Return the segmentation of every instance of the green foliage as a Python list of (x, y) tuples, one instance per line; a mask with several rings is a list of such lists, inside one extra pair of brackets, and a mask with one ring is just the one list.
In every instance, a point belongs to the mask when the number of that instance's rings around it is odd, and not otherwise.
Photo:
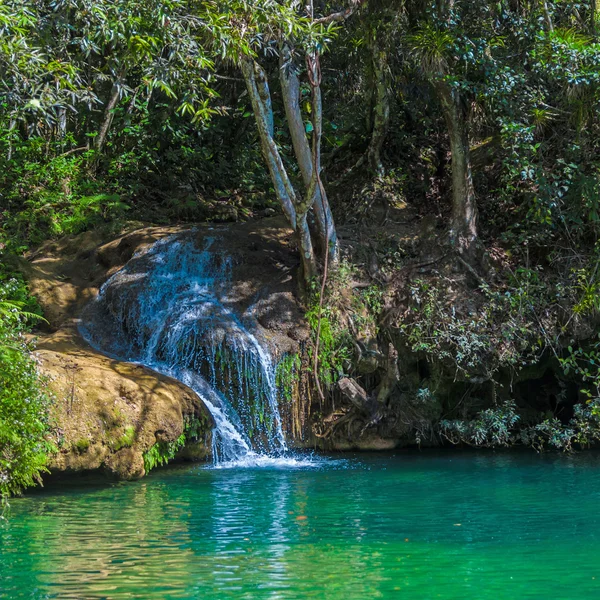
[(567, 424), (554, 417), (548, 418), (534, 425), (525, 425), (519, 428), (520, 418), (516, 404), (510, 400), (496, 407), (482, 411), (473, 420), (442, 420), (437, 429), (442, 437), (454, 444), (465, 444), (480, 447), (503, 447), (521, 445), (533, 447), (536, 451), (555, 450), (570, 452), (576, 448), (587, 448), (600, 442), (600, 398), (594, 398), (584, 403), (576, 404), (574, 408), (574, 415)]
[(299, 378), (301, 365), (301, 358), (300, 354), (285, 354), (279, 361), (276, 366), (275, 379), (276, 385), (284, 401), (290, 402), (294, 400), (293, 395), (295, 386)]
[(573, 313), (581, 315), (592, 314), (598, 314), (600, 311), (600, 282), (597, 278), (598, 260), (596, 260), (596, 264), (592, 267), (585, 267), (575, 270), (574, 274), (576, 281), (576, 287), (579, 291), (580, 297), (573, 309)]
[[(330, 386), (343, 376), (351, 355), (350, 337), (348, 331), (343, 324), (341, 312), (333, 297), (329, 296), (321, 310), (317, 298), (305, 315), (313, 334), (313, 341), (316, 341), (316, 333), (320, 323), (319, 348), (319, 376), (326, 385)], [(336, 288), (335, 284), (330, 283), (329, 289), (335, 292)], [(311, 348), (308, 353), (312, 356), (315, 348)]]
[(574, 417), (566, 424), (555, 417), (546, 419), (537, 424), (520, 428), (516, 425), (521, 421), (514, 401), (507, 401), (498, 407), (482, 411), (473, 420), (442, 420), (439, 425), (439, 431), (442, 436), (453, 444), (462, 443), (479, 447), (497, 447), (521, 444), (532, 447), (538, 451), (550, 450), (571, 451), (576, 447), (588, 447), (600, 441), (600, 399), (596, 398), (584, 404), (577, 404), (574, 408)]
[[(319, 375), (326, 386), (331, 386), (351, 371), (354, 352), (355, 337), (362, 340), (376, 339), (378, 331), (378, 317), (384, 306), (384, 290), (380, 285), (358, 286), (352, 285), (357, 272), (355, 266), (347, 260), (341, 260), (334, 270), (330, 272), (322, 310), (319, 307), (318, 294), (314, 295), (311, 303), (305, 315), (311, 329), (314, 344), (320, 317), (319, 356)], [(314, 345), (308, 351), (311, 357), (314, 350)]]
[(546, 419), (540, 423), (523, 429), (520, 433), (520, 441), (526, 445), (532, 446), (538, 451), (543, 451), (547, 449), (565, 451), (572, 451), (575, 447), (582, 448), (587, 448), (600, 442), (600, 398), (595, 398), (575, 405), (573, 418), (566, 424), (555, 418)]
[(512, 286), (502, 290), (493, 290), (486, 286), (481, 287), (476, 302), (471, 302), (460, 311), (454, 300), (460, 292), (447, 287), (442, 287), (430, 281), (416, 280), (411, 286), (411, 299), (410, 312), (401, 324), (400, 328), (412, 350), (427, 355), (429, 360), (445, 363), (466, 378), (477, 375), (489, 378), (500, 368), (509, 367), (517, 370), (536, 359), (546, 343), (535, 319), (536, 310), (550, 293), (538, 280), (535, 273), (528, 270), (521, 270), (515, 275)]
[(439, 431), (442, 436), (453, 444), (461, 443), (481, 447), (493, 447), (508, 446), (512, 444), (515, 432), (514, 428), (520, 418), (517, 412), (517, 407), (513, 401), (507, 401), (499, 406), (481, 411), (475, 419), (469, 420), (442, 420), (439, 425)]
[[(175, 440), (168, 442), (158, 442), (145, 452), (143, 456), (145, 472), (148, 473), (158, 466), (164, 466), (175, 458), (178, 452), (184, 448), (189, 441), (197, 441), (206, 429), (206, 423), (203, 418), (199, 419), (195, 418), (185, 418), (184, 428), (184, 432)], [(135, 438), (135, 431), (129, 433), (128, 439), (132, 444)]]
[(21, 285), (14, 279), (0, 282), (0, 496), (4, 499), (11, 495), (20, 493), (23, 489), (36, 483), (45, 469), (47, 455), (52, 449), (45, 439), (45, 435), (48, 429), (48, 408), (50, 399), (43, 390), (44, 384), (39, 374), (35, 360), (31, 354), (32, 347), (25, 339), (25, 334), (27, 315), (20, 310), (24, 303), (18, 299), (23, 294)]
[[(86, 154), (62, 154), (52, 157), (47, 157), (47, 144), (42, 138), (34, 137), (13, 147), (10, 159), (5, 152), (0, 159), (0, 187), (4, 201), (4, 210), (0, 213), (4, 223), (0, 239), (5, 239), (11, 248), (18, 251), (29, 243), (38, 243), (48, 238), (80, 232), (100, 223), (121, 219), (130, 207), (116, 194), (94, 193), (95, 184), (89, 181)], [(2, 142), (0, 130), (0, 147)]]
[(573, 416), (567, 423), (554, 416), (546, 418), (535, 424), (525, 424), (519, 428), (520, 417), (514, 401), (507, 401), (498, 407), (482, 411), (472, 420), (442, 420), (439, 425), (439, 431), (442, 437), (455, 444), (462, 443), (483, 447), (511, 446), (520, 444), (532, 447), (539, 452), (547, 450), (572, 451), (577, 448), (586, 448), (597, 445), (600, 441), (600, 355), (597, 343), (591, 351), (569, 348), (569, 354), (560, 361), (566, 375), (575, 375), (584, 382), (590, 383), (592, 387), (580, 389), (581, 394), (588, 399), (573, 406)]
[(6, 251), (0, 250), (0, 289), (2, 289), (3, 299), (2, 301), (5, 311), (8, 310), (10, 314), (18, 316), (19, 327), (33, 324), (44, 320), (42, 316), (42, 310), (36, 298), (30, 295), (26, 284), (21, 273), (18, 272), (9, 266), (10, 257)]
[[(131, 207), (139, 220), (163, 220), (171, 218), (206, 219), (214, 205), (205, 208), (204, 197), (212, 194), (223, 179), (231, 185), (225, 195), (240, 187), (263, 188), (264, 177), (253, 177), (259, 169), (256, 149), (230, 152), (220, 142), (236, 126), (215, 127), (216, 137), (212, 140), (208, 120), (224, 111), (214, 104), (219, 100), (211, 76), (216, 49), (235, 42), (229, 22), (221, 17), (228, 7), (209, 2), (201, 6), (182, 0), (163, 0), (159, 2), (60, 0), (49, 5), (36, 1), (26, 8), (21, 0), (7, 0), (0, 9), (0, 221), (0, 241), (18, 250), (52, 237), (83, 231), (106, 221), (120, 221)], [(248, 201), (236, 214), (250, 216), (253, 203)], [(232, 110), (247, 110), (242, 99)], [(177, 197), (185, 190), (185, 200)]]
[[(402, 302), (408, 311), (395, 323), (411, 350), (445, 367), (445, 376), (488, 381), (499, 370), (517, 370), (551, 349), (562, 357), (560, 343), (598, 315), (597, 245), (600, 232), (600, 53), (597, 6), (590, 0), (573, 5), (555, 0), (541, 3), (369, 1), (342, 25), (311, 21), (304, 4), (293, 0), (211, 0), (200, 3), (183, 0), (57, 0), (51, 3), (6, 0), (0, 4), (0, 245), (19, 252), (48, 239), (132, 218), (160, 223), (184, 221), (232, 221), (271, 213), (276, 207), (239, 69), (240, 62), (249, 57), (259, 61), (270, 80), (279, 73), (278, 54), (283, 42), (291, 47), (291, 65), (300, 76), (302, 117), (308, 124), (305, 54), (329, 49), (321, 86), (324, 102), (324, 180), (329, 192), (338, 175), (339, 215), (361, 228), (355, 264), (345, 260), (331, 273), (322, 311), (313, 297), (307, 315), (314, 336), (320, 321), (319, 375), (328, 386), (352, 371), (355, 345), (382, 338), (381, 315)], [(453, 132), (470, 142), (482, 242), (494, 257), (494, 269), (473, 265), (489, 284), (459, 287), (449, 270), (410, 281), (406, 303), (400, 270), (435, 249), (419, 247), (418, 233), (394, 219), (407, 204), (415, 218), (434, 214), (443, 225), (449, 220), (452, 161), (447, 149)], [(377, 60), (384, 66), (391, 117), (382, 151), (388, 174), (371, 182), (351, 168), (369, 143), (373, 127)], [(12, 284), (10, 295), (1, 300), (5, 345), (25, 358), (30, 350), (21, 337), (29, 313), (38, 313), (22, 285)], [(562, 360), (567, 376), (581, 379), (589, 404), (578, 410), (583, 416), (598, 396), (596, 348), (592, 344), (573, 350)], [(287, 120), (276, 85), (272, 87), (274, 136), (294, 185), (302, 179), (294, 163)], [(584, 428), (583, 417), (574, 425), (551, 420), (535, 425), (535, 445), (568, 446)], [(278, 368), (278, 382), (287, 396), (298, 366), (290, 356)], [(317, 18), (341, 7), (328, 0), (315, 6)], [(452, 100), (459, 121), (448, 125), (447, 99)], [(369, 281), (365, 266), (375, 253), (377, 272)], [(172, 451), (172, 447), (154, 449), (153, 465)], [(391, 243), (388, 228), (411, 240)], [(491, 443), (480, 433), (466, 431), (465, 437)], [(256, 422), (264, 420), (264, 407), (256, 405)], [(488, 154), (480, 163), (476, 158), (483, 146)], [(383, 220), (377, 210), (380, 200), (386, 208)], [(356, 202), (346, 202), (353, 184)]]
[(448, 66), (448, 58), (451, 56), (454, 40), (452, 36), (448, 31), (435, 27), (432, 23), (426, 22), (421, 25), (419, 29), (408, 38), (408, 42), (414, 55), (421, 63), (424, 69), (430, 76), (441, 77), (445, 72)]
[(384, 291), (380, 286), (373, 284), (361, 290), (359, 293), (360, 298), (370, 314), (376, 317), (380, 314), (384, 307)]
[(580, 391), (590, 401), (594, 401), (600, 398), (600, 342), (597, 341), (586, 348), (581, 346), (575, 348), (568, 346), (568, 355), (559, 359), (565, 375), (570, 376), (575, 375), (584, 385)]
[(199, 417), (189, 417), (185, 419), (184, 431), (186, 436), (186, 441), (198, 441), (203, 437), (208, 428), (208, 419), (204, 414)]
[[(331, 385), (344, 374), (344, 361), (350, 357), (349, 353), (347, 333), (336, 328), (335, 321), (331, 310), (328, 306), (322, 312), (320, 320), (319, 353), (319, 376), (326, 385)], [(315, 336), (319, 322), (319, 312), (318, 306), (313, 308), (306, 313), (307, 320)]]
[(174, 459), (178, 451), (185, 446), (186, 438), (185, 434), (183, 434), (176, 440), (169, 442), (159, 442), (153, 445), (143, 456), (145, 472), (148, 473), (158, 466), (162, 466)]

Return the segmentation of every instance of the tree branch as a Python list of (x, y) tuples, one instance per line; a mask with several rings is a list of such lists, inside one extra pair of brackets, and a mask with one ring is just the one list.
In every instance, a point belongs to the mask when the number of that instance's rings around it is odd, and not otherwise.
[(367, 0), (351, 0), (351, 6), (350, 6), (344, 10), (331, 14), (325, 17), (314, 19), (313, 23), (318, 24), (327, 24), (335, 22), (341, 22), (346, 20)]
[(75, 148), (67, 151), (57, 156), (57, 158), (60, 158), (68, 156), (78, 152), (87, 151), (91, 150), (90, 149), (89, 144), (84, 146)]

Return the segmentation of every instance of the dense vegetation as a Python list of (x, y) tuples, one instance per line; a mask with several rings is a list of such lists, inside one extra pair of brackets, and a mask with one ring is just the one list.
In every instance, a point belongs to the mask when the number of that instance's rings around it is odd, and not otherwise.
[(10, 493), (15, 493), (39, 480), (39, 475), (44, 469), (49, 445), (43, 438), (48, 429), (47, 414), (48, 397), (44, 394), (34, 359), (30, 355), (30, 348), (23, 334), (26, 318), (37, 318), (37, 314), (26, 312), (27, 302), (22, 285), (16, 279), (0, 280), (2, 284), (0, 291), (0, 499), (4, 500)]
[[(367, 425), (394, 415), (418, 430), (417, 438), (486, 445), (517, 443), (565, 448), (592, 443), (599, 437), (597, 328), (600, 248), (600, 5), (597, 0), (503, 0), (491, 2), (364, 0), (301, 2), (293, 0), (5, 0), (0, 6), (0, 244), (5, 253), (21, 253), (44, 240), (130, 219), (155, 222), (236, 221), (283, 212), (296, 236), (316, 349), (310, 349), (318, 390), (333, 393), (337, 380), (347, 376), (363, 401)], [(1, 380), (12, 382), (0, 392), (0, 457), (18, 455), (26, 467), (3, 492), (29, 484), (41, 465), (45, 399), (36, 391), (35, 367), (22, 336), (23, 321), (15, 307), (0, 312)], [(531, 365), (543, 365), (561, 380), (552, 405), (533, 407), (514, 397), (512, 383)], [(9, 421), (28, 396), (28, 431), (15, 432)], [(14, 302), (14, 285), (3, 279), (2, 302)], [(398, 368), (420, 376), (399, 381)], [(318, 435), (331, 436), (334, 426)]]

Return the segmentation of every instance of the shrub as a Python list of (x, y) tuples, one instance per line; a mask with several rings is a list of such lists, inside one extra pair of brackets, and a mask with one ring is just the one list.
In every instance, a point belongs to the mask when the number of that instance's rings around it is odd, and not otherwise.
[(7, 281), (0, 281), (0, 495), (4, 501), (9, 495), (18, 494), (25, 488), (34, 484), (45, 470), (47, 455), (50, 448), (45, 439), (45, 434), (48, 428), (48, 408), (49, 398), (42, 390), (42, 383), (35, 360), (31, 355), (31, 346), (24, 337), (25, 322), (29, 313), (23, 313), (23, 302), (11, 300), (19, 294), (20, 286), (14, 278)]
[(480, 447), (495, 447), (512, 445), (514, 441), (514, 427), (519, 420), (516, 404), (512, 401), (508, 401), (496, 407), (481, 411), (475, 420), (444, 420), (440, 422), (440, 434), (453, 444), (463, 443)]

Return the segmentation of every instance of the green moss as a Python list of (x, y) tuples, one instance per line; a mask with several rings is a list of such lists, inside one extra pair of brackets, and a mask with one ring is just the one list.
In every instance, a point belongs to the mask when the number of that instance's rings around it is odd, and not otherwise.
[(116, 440), (111, 444), (112, 450), (117, 451), (123, 448), (128, 448), (132, 446), (135, 441), (136, 436), (136, 432), (134, 426), (128, 426), (123, 434)]
[(125, 415), (121, 410), (117, 408), (114, 412), (112, 416), (112, 427), (118, 427), (124, 424), (126, 419)]
[(78, 440), (73, 444), (73, 448), (78, 454), (82, 454), (85, 453), (89, 449), (90, 443), (89, 439), (85, 438), (82, 438)]

